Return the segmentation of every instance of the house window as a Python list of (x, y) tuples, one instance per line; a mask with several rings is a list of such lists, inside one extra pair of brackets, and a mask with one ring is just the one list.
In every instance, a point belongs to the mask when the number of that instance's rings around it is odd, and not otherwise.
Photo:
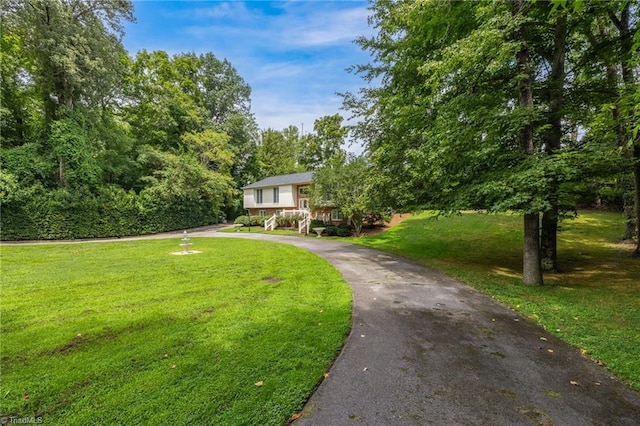
[(335, 209), (334, 209), (332, 210), (331, 211), (331, 220), (334, 221), (342, 221), (343, 219), (343, 217), (340, 211)]
[(280, 203), (279, 202), (279, 188), (275, 187), (277, 188), (273, 188), (273, 202), (276, 204)]
[(258, 189), (255, 191), (255, 195), (256, 203), (258, 204), (262, 204), (263, 202), (263, 191), (262, 189)]
[(309, 208), (309, 200), (306, 198), (302, 199), (299, 199), (299, 207), (301, 210), (305, 210)]
[(263, 216), (262, 217), (266, 216), (266, 211), (264, 210), (259, 210), (259, 216)]
[(309, 193), (309, 186), (301, 186), (303, 187), (299, 187), (298, 191), (300, 196), (307, 196)]

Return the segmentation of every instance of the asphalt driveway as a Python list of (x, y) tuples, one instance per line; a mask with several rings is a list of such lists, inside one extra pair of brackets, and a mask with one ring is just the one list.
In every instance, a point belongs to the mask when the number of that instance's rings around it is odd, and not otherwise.
[(331, 240), (275, 236), (262, 234), (217, 233), (193, 232), (191, 236), (235, 237), (274, 240), (304, 248), (326, 259), (339, 270), (352, 287), (354, 301), (352, 330), (345, 346), (325, 379), (307, 403), (296, 425), (545, 425), (640, 425), (640, 395), (627, 387), (605, 370), (573, 348), (494, 300), (445, 275), (418, 265), (408, 260), (367, 248)]

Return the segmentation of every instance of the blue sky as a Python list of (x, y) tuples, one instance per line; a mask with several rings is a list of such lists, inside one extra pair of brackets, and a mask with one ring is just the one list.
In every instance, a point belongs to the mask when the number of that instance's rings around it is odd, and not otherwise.
[(171, 54), (186, 52), (204, 53), (211, 52), (220, 59), (227, 58), (252, 89), (252, 111), (261, 130), (269, 127), (280, 130), (290, 125), (304, 128), (305, 133), (313, 128), (313, 121), (322, 116), (339, 112), (347, 119), (348, 112), (340, 111), (342, 100), (335, 92), (356, 91), (365, 84), (361, 78), (344, 70), (350, 66), (370, 62), (370, 58), (353, 41), (357, 36), (373, 34), (367, 23), (367, 2), (359, 0), (329, 1), (325, 0), (269, 1), (149, 1), (133, 1), (137, 23), (127, 25), (123, 43), (131, 55), (141, 50), (163, 50)]

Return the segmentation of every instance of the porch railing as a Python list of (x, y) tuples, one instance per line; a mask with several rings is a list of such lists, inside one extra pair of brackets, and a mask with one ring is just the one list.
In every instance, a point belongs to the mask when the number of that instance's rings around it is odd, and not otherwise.
[(307, 234), (309, 233), (310, 219), (310, 214), (306, 210), (303, 216), (303, 219), (298, 221), (298, 231), (299, 233), (303, 233), (303, 232)]
[(275, 213), (271, 218), (267, 219), (264, 223), (264, 227), (265, 231), (274, 230), (275, 228), (277, 215)]
[(268, 219), (264, 223), (264, 227), (265, 231), (274, 230), (277, 225), (277, 217), (285, 217), (302, 216), (302, 219), (298, 220), (298, 233), (308, 233), (311, 219), (311, 213), (307, 210), (284, 210), (280, 212), (275, 214)]

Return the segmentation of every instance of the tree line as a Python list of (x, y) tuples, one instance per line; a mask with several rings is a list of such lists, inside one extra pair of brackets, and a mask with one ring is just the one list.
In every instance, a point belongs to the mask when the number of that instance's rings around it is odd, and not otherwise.
[[(371, 0), (370, 24), (376, 31), (373, 36), (358, 38), (357, 43), (372, 55), (372, 63), (355, 65), (352, 71), (361, 75), (366, 85), (356, 93), (343, 94), (344, 108), (357, 120), (347, 127), (339, 114), (319, 118), (307, 135), (295, 127), (259, 130), (250, 109), (251, 89), (227, 60), (221, 60), (213, 54), (141, 52), (129, 57), (121, 42), (124, 21), (135, 21), (131, 1), (71, 0), (6, 0), (2, 12), (0, 192), (2, 239), (59, 238), (136, 234), (208, 224), (241, 213), (240, 187), (266, 176), (316, 170), (316, 186), (311, 196), (316, 205), (335, 203), (355, 225), (369, 212), (430, 209), (447, 213), (473, 209), (489, 212), (516, 211), (524, 215), (524, 282), (541, 285), (543, 270), (558, 270), (557, 241), (560, 220), (575, 214), (576, 205), (593, 202), (620, 206), (626, 215), (624, 239), (635, 240), (639, 255), (640, 141), (639, 0), (587, 2), (581, 0), (452, 2), (445, 0)], [(345, 142), (349, 136), (365, 144), (362, 157), (346, 153)]]
[(2, 204), (2, 239), (51, 239), (131, 235), (210, 224), (242, 213), (240, 187), (269, 175), (308, 170), (323, 164), (331, 151), (340, 152), (344, 132), (340, 115), (318, 118), (314, 131), (302, 136), (294, 126), (281, 130), (259, 130), (251, 110), (251, 89), (228, 60), (218, 58), (213, 54), (180, 53), (172, 56), (163, 51), (141, 51), (131, 57), (122, 46), (123, 23), (135, 21), (132, 1), (68, 0), (8, 0), (3, 2), (0, 77), (2, 102), (0, 106), (0, 200)]
[(640, 139), (638, 120), (640, 113), (639, 66), (640, 62), (639, 1), (629, 0), (586, 2), (577, 0), (533, 1), (529, 0), (456, 2), (442, 0), (372, 0), (370, 24), (377, 30), (374, 36), (357, 40), (361, 47), (371, 53), (373, 62), (353, 67), (368, 84), (357, 93), (344, 94), (344, 107), (361, 119), (354, 132), (364, 141), (370, 158), (372, 194), (382, 195), (384, 204), (400, 209), (430, 209), (448, 212), (473, 209), (491, 212), (518, 211), (524, 215), (523, 279), (526, 284), (543, 284), (542, 270), (557, 270), (557, 237), (559, 220), (575, 213), (577, 204), (586, 197), (623, 206), (626, 220), (625, 239), (636, 239), (635, 255), (639, 255)]

